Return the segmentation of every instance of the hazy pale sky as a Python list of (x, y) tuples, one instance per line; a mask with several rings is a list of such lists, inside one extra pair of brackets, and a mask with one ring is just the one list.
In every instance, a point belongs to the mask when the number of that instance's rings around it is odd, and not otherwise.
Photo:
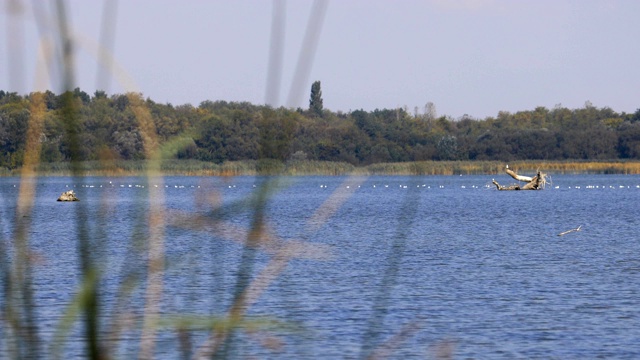
[[(266, 104), (268, 97), (279, 105), (307, 108), (311, 82), (321, 80), (325, 108), (335, 111), (405, 107), (412, 113), (417, 106), (422, 111), (426, 102), (433, 102), (439, 114), (457, 118), (465, 114), (478, 118), (497, 115), (499, 111), (516, 112), (542, 106), (553, 108), (557, 103), (569, 108), (581, 108), (587, 100), (597, 107), (609, 107), (618, 112), (633, 112), (640, 107), (640, 1), (634, 0), (450, 0), (331, 0), (322, 7), (309, 0), (284, 0), (284, 26), (280, 38), (283, 49), (280, 92), (266, 95), (274, 2), (264, 0), (202, 1), (136, 0), (118, 1), (112, 21), (115, 28), (112, 41), (113, 56), (120, 71), (108, 71), (109, 81), (99, 80), (94, 44), (111, 42), (100, 37), (104, 1), (72, 0), (66, 2), (71, 33), (77, 39), (75, 57), (75, 85), (92, 95), (99, 81), (109, 94), (137, 91), (159, 103), (199, 105), (204, 100), (247, 101), (256, 104)], [(39, 65), (39, 46), (54, 33), (46, 27), (55, 25), (54, 2), (20, 1), (21, 11), (15, 12), (10, 0), (4, 0), (0, 12), (0, 89), (24, 93), (47, 88), (59, 93), (62, 82), (56, 77), (46, 82), (37, 73), (50, 68)], [(317, 48), (304, 52), (310, 60), (307, 72), (303, 71), (301, 91), (294, 97), (290, 93), (309, 21), (316, 24)]]

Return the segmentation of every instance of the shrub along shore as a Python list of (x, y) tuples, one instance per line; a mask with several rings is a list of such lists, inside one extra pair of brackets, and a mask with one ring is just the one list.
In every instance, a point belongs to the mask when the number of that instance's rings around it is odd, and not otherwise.
[[(159, 165), (159, 172), (164, 175), (201, 176), (238, 176), (271, 175), (298, 176), (321, 175), (329, 176), (354, 175), (464, 175), (500, 174), (504, 172), (505, 163), (496, 161), (431, 161), (371, 164), (367, 166), (357, 167), (348, 163), (303, 160), (283, 162), (270, 159), (261, 160), (226, 162), (222, 164), (192, 160), (164, 160)], [(523, 173), (542, 171), (548, 174), (640, 174), (640, 162), (622, 161), (603, 161), (599, 162), (585, 161), (515, 161), (508, 164), (515, 171)], [(90, 161), (77, 164), (82, 175), (91, 176), (133, 176), (146, 174), (152, 167), (151, 162), (127, 160), (128, 161)], [(73, 173), (71, 163), (67, 162), (40, 163), (35, 171), (38, 176), (69, 176)], [(21, 169), (9, 170), (1, 167), (0, 176), (20, 176)]]

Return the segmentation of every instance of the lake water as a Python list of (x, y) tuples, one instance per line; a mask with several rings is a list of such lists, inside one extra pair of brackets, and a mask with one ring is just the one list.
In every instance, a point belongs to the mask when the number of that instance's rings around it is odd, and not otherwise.
[[(266, 288), (252, 299), (245, 312), (248, 329), (234, 332), (225, 351), (232, 358), (359, 358), (373, 354), (394, 358), (434, 358), (449, 351), (454, 358), (529, 359), (640, 358), (640, 242), (639, 231), (640, 177), (617, 175), (553, 175), (544, 191), (498, 191), (491, 184), (492, 176), (350, 177), (233, 178), (167, 177), (162, 179), (93, 177), (78, 179), (51, 177), (38, 179), (28, 233), (34, 261), (34, 304), (42, 357), (50, 353), (61, 322), (81, 283), (77, 230), (87, 231), (93, 260), (101, 266), (100, 305), (101, 334), (107, 334), (119, 313), (127, 319), (117, 337), (105, 343), (115, 358), (129, 359), (138, 355), (147, 271), (146, 243), (149, 209), (163, 209), (165, 217), (156, 227), (164, 228), (165, 267), (161, 311), (163, 321), (157, 334), (155, 357), (172, 359), (199, 347), (209, 334), (195, 329), (178, 337), (174, 324), (177, 316), (193, 326), (227, 315), (238, 287), (275, 265), (278, 269)], [(17, 196), (20, 183), (19, 178), (0, 178), (2, 261), (11, 261)], [(259, 195), (264, 194), (263, 230), (271, 235), (270, 240), (247, 249), (242, 245), (255, 218)], [(65, 359), (85, 357), (79, 319), (67, 334), (63, 349)], [(0, 316), (0, 358), (9, 355), (9, 325)], [(71, 187), (82, 201), (74, 203), (55, 202), (58, 195)], [(495, 180), (506, 185), (512, 182), (508, 175), (497, 175)], [(581, 230), (558, 237), (558, 233), (581, 226)], [(121, 296), (126, 280), (133, 285)], [(7, 301), (3, 285), (2, 302)]]

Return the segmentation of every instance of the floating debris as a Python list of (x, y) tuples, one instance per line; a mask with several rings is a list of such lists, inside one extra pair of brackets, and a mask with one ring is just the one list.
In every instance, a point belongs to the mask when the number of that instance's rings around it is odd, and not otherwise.
[(525, 176), (519, 175), (508, 167), (506, 164), (505, 171), (506, 173), (516, 180), (527, 183), (525, 185), (521, 186), (517, 184), (509, 186), (503, 186), (501, 185), (493, 179), (492, 182), (498, 190), (539, 190), (544, 188), (546, 184), (546, 175), (538, 170), (536, 176), (532, 177)]
[(580, 226), (574, 229), (572, 229), (559, 233), (558, 236), (562, 236), (573, 232), (577, 232), (581, 230), (581, 224)]

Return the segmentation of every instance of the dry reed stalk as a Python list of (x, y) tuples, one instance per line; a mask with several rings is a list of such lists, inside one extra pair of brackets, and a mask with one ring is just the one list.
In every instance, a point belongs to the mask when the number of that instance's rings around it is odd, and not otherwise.
[(157, 184), (158, 186), (149, 188), (149, 217), (148, 260), (147, 283), (145, 294), (145, 301), (139, 359), (154, 359), (155, 338), (160, 316), (160, 301), (162, 297), (165, 262), (164, 234), (165, 224), (164, 193), (163, 178), (160, 174), (160, 166), (161, 162), (159, 144), (155, 127), (151, 114), (141, 98), (136, 94), (129, 93), (128, 97), (140, 129), (144, 149), (148, 164), (146, 176), (149, 184)]
[[(33, 96), (27, 132), (24, 165), (21, 170), (20, 183), (15, 219), (14, 242), (15, 256), (10, 276), (11, 286), (8, 290), (12, 292), (7, 295), (7, 312), (17, 316), (10, 316), (10, 323), (15, 334), (19, 337), (24, 337), (28, 344), (30, 356), (38, 356), (39, 342), (35, 321), (32, 282), (31, 278), (32, 264), (31, 250), (29, 244), (29, 230), (31, 226), (31, 214), (35, 197), (36, 177), (35, 169), (39, 161), (41, 146), (39, 139), (43, 126), (46, 109), (42, 93)], [(20, 313), (24, 313), (25, 319), (20, 319)]]
[[(239, 324), (247, 309), (254, 304), (271, 283), (282, 273), (291, 259), (310, 256), (309, 250), (320, 250), (319, 256), (326, 257), (326, 251), (322, 251), (322, 247), (302, 242), (284, 241), (279, 239), (269, 231), (264, 228), (252, 238), (251, 233), (226, 223), (223, 227), (230, 227), (234, 230), (223, 230), (225, 237), (239, 242), (243, 239), (253, 239), (252, 243), (247, 242), (245, 246), (259, 247), (269, 252), (273, 251), (271, 259), (265, 267), (252, 281), (233, 304), (227, 316), (231, 324)], [(351, 197), (360, 184), (365, 181), (366, 177), (354, 176), (347, 179), (329, 197), (306, 222), (307, 235), (316, 231), (332, 217), (346, 200)], [(209, 358), (218, 351), (228, 338), (229, 334), (228, 328), (217, 331), (213, 331), (210, 337), (201, 345), (196, 353), (195, 359), (202, 359)], [(222, 230), (220, 226), (210, 227), (210, 229), (218, 233)]]
[(396, 349), (400, 348), (400, 345), (413, 335), (424, 327), (423, 321), (413, 321), (403, 326), (403, 328), (393, 336), (376, 348), (367, 358), (369, 360), (386, 359), (390, 357)]
[(367, 177), (361, 176), (350, 176), (340, 185), (306, 222), (307, 226), (307, 231), (311, 232), (315, 232), (323, 225), (337, 212), (344, 202), (348, 200), (362, 183), (366, 181)]

